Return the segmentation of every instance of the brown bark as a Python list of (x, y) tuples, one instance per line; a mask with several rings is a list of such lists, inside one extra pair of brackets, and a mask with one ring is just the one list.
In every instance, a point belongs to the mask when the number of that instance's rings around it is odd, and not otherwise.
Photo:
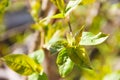
[(52, 56), (48, 50), (46, 49), (44, 49), (45, 53), (45, 59), (43, 63), (44, 69), (44, 70), (46, 73), (49, 79), (50, 80), (59, 80), (60, 79), (60, 75), (58, 74), (56, 65), (55, 60), (56, 62), (56, 56)]

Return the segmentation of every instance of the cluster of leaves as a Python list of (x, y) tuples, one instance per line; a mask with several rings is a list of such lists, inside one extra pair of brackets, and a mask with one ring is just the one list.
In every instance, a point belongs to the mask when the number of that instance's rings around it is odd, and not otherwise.
[[(101, 43), (105, 41), (108, 37), (108, 35), (101, 33), (95, 35), (89, 32), (83, 32), (83, 28), (81, 28), (75, 35), (75, 36), (70, 35), (72, 34), (67, 34), (67, 40), (59, 40), (52, 44), (49, 49), (50, 50), (52, 54), (57, 53), (58, 53), (57, 61), (56, 61), (59, 71), (60, 75), (63, 77), (64, 77), (70, 73), (74, 66), (75, 65), (79, 66), (80, 67), (92, 69), (88, 55), (86, 52), (84, 47), (81, 46), (84, 45), (96, 45)], [(38, 80), (39, 78), (43, 78), (45, 80), (47, 79), (42, 67), (40, 64), (43, 62), (44, 56), (44, 52), (43, 50), (39, 50), (33, 53), (28, 56), (27, 56), (24, 54), (11, 54), (6, 56), (2, 58), (3, 62), (4, 60), (8, 66), (16, 72), (22, 75), (30, 75), (29, 80), (30, 80), (34, 78), (37, 78), (33, 80)], [(86, 41), (87, 39), (87, 43)]]
[(108, 37), (108, 35), (101, 33), (101, 32), (96, 35), (95, 35), (90, 32), (83, 32), (83, 26), (73, 37), (72, 34), (67, 34), (67, 40), (62, 40), (58, 41), (51, 45), (50, 49), (51, 53), (58, 53), (57, 61), (56, 62), (58, 66), (59, 72), (62, 77), (64, 77), (70, 73), (73, 68), (74, 65), (76, 65), (80, 67), (85, 68), (92, 69), (88, 55), (86, 52), (84, 47), (82, 46), (85, 45), (97, 45), (105, 41)]
[[(90, 32), (83, 32), (83, 28), (84, 30), (83, 26), (79, 31), (75, 33), (75, 35), (71, 34), (73, 33), (68, 33), (67, 35), (67, 39), (62, 39), (55, 40), (55, 38), (53, 35), (53, 40), (49, 41), (50, 46), (45, 47), (48, 49), (49, 49), (52, 54), (57, 53), (58, 53), (57, 59), (56, 61), (59, 71), (60, 75), (63, 77), (67, 76), (72, 70), (75, 64), (76, 65), (80, 67), (85, 68), (92, 69), (92, 67), (87, 53), (86, 52), (84, 47), (82, 46), (85, 45), (97, 45), (105, 41), (108, 37), (108, 35), (101, 33), (101, 32), (96, 35), (95, 35)], [(29, 80), (47, 80), (46, 74), (43, 71), (43, 69), (41, 65), (39, 65), (43, 62), (44, 56), (44, 51), (42, 50), (38, 50), (37, 52), (33, 52), (33, 53), (29, 55), (31, 56), (27, 56), (23, 54), (11, 54), (6, 56), (0, 59), (4, 61), (5, 61), (8, 66), (16, 72), (22, 75), (30, 75), (29, 78)], [(62, 18), (66, 18), (70, 13), (73, 9), (81, 3), (84, 4), (88, 4), (94, 2), (94, 0), (69, 0), (69, 2), (67, 4), (63, 1), (65, 0), (51, 0), (57, 7), (59, 10), (61, 12), (50, 17), (49, 18)], [(31, 0), (31, 13), (35, 21), (38, 22), (38, 21), (39, 15), (38, 17), (39, 11), (40, 5), (41, 5), (39, 0)], [(41, 22), (47, 19), (49, 19), (48, 18), (47, 16), (45, 19), (39, 21)]]

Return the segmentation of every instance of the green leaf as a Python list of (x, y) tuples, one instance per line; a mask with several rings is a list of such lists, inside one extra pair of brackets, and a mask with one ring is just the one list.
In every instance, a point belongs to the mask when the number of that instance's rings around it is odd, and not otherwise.
[(108, 37), (108, 35), (106, 34), (101, 33), (101, 32), (96, 35), (92, 34), (94, 33), (88, 32), (83, 32), (82, 37), (80, 43), (80, 45), (97, 45), (103, 43)]
[(65, 12), (66, 17), (75, 7), (79, 5), (79, 3), (83, 0), (70, 0), (66, 7)]
[(64, 0), (51, 0), (58, 8), (61, 12), (62, 13), (64, 13), (65, 5)]
[(68, 47), (67, 49), (68, 55), (73, 62), (77, 65), (84, 68), (88, 68), (91, 69), (91, 65), (88, 55), (83, 47), (79, 46), (71, 46), (73, 47)]
[(49, 50), (51, 45), (60, 40), (60, 34), (61, 34), (59, 30), (57, 30), (51, 38), (51, 39), (43, 46)]
[(82, 0), (82, 4), (84, 4), (85, 5), (94, 3), (96, 0)]
[(33, 75), (28, 76), (28, 80), (48, 80), (48, 79), (45, 73), (40, 74), (36, 73), (31, 74)]
[(69, 44), (70, 45), (74, 45), (72, 44), (76, 41), (75, 40), (73, 36), (72, 33), (67, 33), (67, 40)]
[(53, 54), (58, 52), (62, 49), (67, 46), (67, 41), (65, 40), (61, 40), (59, 41), (58, 41), (51, 45), (50, 50), (51, 53)]
[(37, 63), (40, 64), (43, 62), (45, 55), (44, 56), (44, 52), (41, 48), (40, 50), (38, 50), (28, 55)]
[(41, 23), (49, 19), (56, 19), (61, 18), (65, 18), (64, 14), (62, 13), (57, 13), (59, 14), (54, 14), (56, 15), (46, 17), (39, 21), (39, 23)]
[(60, 14), (56, 14), (51, 17), (53, 19), (60, 18), (64, 18), (64, 14), (62, 13), (58, 13)]
[(75, 40), (76, 44), (80, 44), (79, 43), (81, 39), (84, 28), (84, 26), (82, 26), (82, 27), (75, 35)]
[(67, 76), (72, 70), (74, 66), (74, 64), (71, 60), (67, 54), (67, 52), (66, 48), (63, 48), (58, 55), (57, 60), (56, 62), (59, 70), (60, 75), (63, 77)]
[(40, 72), (42, 71), (42, 67), (36, 63), (33, 61), (35, 60), (33, 60), (26, 55), (22, 54), (12, 54), (8, 55), (4, 57), (3, 58), (7, 65), (13, 70), (18, 73), (22, 75), (30, 75), (35, 72), (41, 73)]
[(8, 8), (9, 0), (0, 0), (0, 14), (4, 12), (6, 8), (7, 6)]

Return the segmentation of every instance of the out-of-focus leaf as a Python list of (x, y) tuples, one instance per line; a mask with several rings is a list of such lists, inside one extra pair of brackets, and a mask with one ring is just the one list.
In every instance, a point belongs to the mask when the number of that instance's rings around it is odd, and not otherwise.
[(85, 5), (94, 3), (96, 0), (82, 0), (82, 4), (84, 4)]
[(64, 0), (51, 0), (58, 8), (62, 13), (64, 13), (65, 5)]
[(71, 60), (67, 54), (67, 52), (66, 48), (63, 48), (58, 55), (57, 59), (57, 63), (56, 61), (59, 71), (60, 75), (63, 77), (64, 77), (70, 73), (73, 68), (74, 64)]
[(99, 14), (95, 16), (92, 21), (91, 26), (93, 28), (90, 28), (90, 31), (96, 33), (100, 32), (101, 27), (104, 23), (106, 21), (105, 17), (100, 14)]
[(9, 0), (0, 0), (0, 14), (4, 12), (9, 3)]
[(39, 21), (39, 23), (41, 23), (47, 20), (48, 19), (56, 19), (61, 18), (65, 18), (64, 14), (63, 13), (59, 13), (52, 16), (49, 16)]
[(66, 17), (75, 7), (79, 5), (79, 3), (83, 0), (70, 0), (66, 7), (65, 12)]
[(58, 13), (60, 14), (53, 15), (51, 18), (55, 19), (58, 18), (64, 18), (64, 14), (62, 13)]
[(81, 40), (82, 34), (84, 27), (84, 26), (77, 32), (76, 32), (75, 36), (75, 40), (76, 44), (79, 44), (80, 40)]
[(31, 14), (35, 21), (38, 21), (39, 20), (39, 16), (41, 5), (41, 0), (30, 0), (31, 12)]
[(61, 37), (60, 33), (61, 34), (59, 30), (57, 30), (52, 37), (48, 42), (49, 43), (47, 43), (43, 46), (45, 47), (49, 50), (51, 45), (58, 41), (59, 39), (60, 41), (60, 35)]
[(36, 73), (31, 74), (33, 75), (28, 76), (28, 80), (48, 80), (48, 79), (45, 73), (40, 74)]
[(67, 46), (67, 41), (65, 40), (62, 40), (58, 41), (51, 45), (50, 50), (50, 51), (52, 54), (55, 53), (59, 52), (60, 50)]
[(45, 55), (44, 57), (44, 52), (41, 48), (40, 50), (38, 50), (28, 55), (37, 63), (40, 64), (43, 62)]
[(101, 33), (101, 32), (96, 35), (92, 34), (94, 33), (88, 32), (83, 32), (82, 35), (81, 42), (80, 40), (80, 45), (97, 45), (103, 43), (108, 37), (108, 35), (106, 34)]
[(89, 58), (84, 48), (79, 46), (73, 46), (68, 48), (67, 47), (67, 51), (68, 55), (73, 62), (77, 65), (84, 68), (88, 68), (91, 69), (91, 66)]
[(41, 73), (40, 72), (42, 71), (42, 67), (29, 57), (23, 54), (12, 54), (8, 55), (4, 57), (3, 58), (7, 65), (13, 70), (18, 73), (22, 75), (30, 75), (35, 72)]
[(106, 75), (103, 79), (104, 80), (120, 80), (120, 72), (114, 72), (114, 73)]

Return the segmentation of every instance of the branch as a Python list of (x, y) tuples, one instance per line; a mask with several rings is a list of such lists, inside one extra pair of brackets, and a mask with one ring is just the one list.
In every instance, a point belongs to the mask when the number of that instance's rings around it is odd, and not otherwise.
[(70, 21), (68, 21), (68, 25), (71, 33), (73, 32), (72, 29), (72, 27)]

